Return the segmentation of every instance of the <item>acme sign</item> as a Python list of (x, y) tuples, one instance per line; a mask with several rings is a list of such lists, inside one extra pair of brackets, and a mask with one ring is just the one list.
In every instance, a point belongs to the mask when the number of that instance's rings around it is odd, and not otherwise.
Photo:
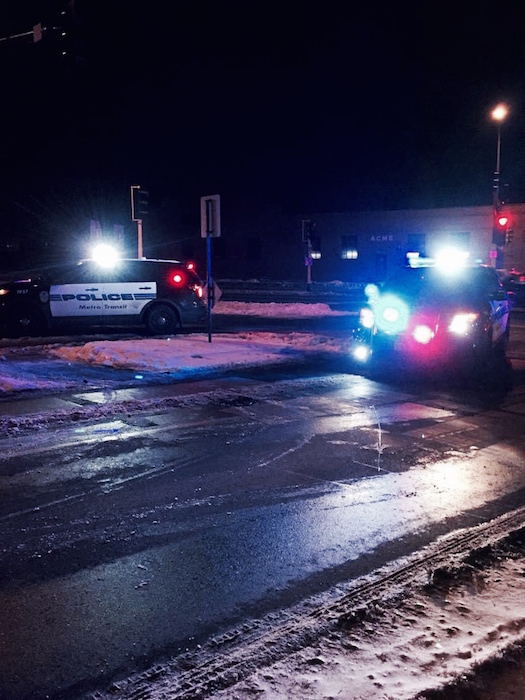
[(370, 240), (372, 242), (393, 242), (394, 240), (394, 235), (392, 234), (386, 234), (382, 235), (371, 235)]

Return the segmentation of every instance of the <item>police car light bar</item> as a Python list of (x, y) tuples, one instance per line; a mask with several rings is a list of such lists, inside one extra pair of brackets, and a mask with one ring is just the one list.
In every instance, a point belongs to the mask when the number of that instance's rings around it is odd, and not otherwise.
[(100, 267), (111, 268), (116, 265), (120, 257), (118, 250), (113, 245), (102, 243), (97, 245), (93, 248), (91, 257)]

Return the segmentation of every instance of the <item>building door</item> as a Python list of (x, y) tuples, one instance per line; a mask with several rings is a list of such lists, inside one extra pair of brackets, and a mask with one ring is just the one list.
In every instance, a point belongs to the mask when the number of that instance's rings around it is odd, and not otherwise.
[(375, 278), (377, 282), (385, 281), (387, 274), (387, 255), (382, 253), (375, 254)]

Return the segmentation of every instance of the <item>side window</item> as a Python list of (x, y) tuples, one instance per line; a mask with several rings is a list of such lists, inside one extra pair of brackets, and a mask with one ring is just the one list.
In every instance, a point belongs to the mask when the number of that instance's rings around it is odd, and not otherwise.
[(69, 267), (65, 267), (57, 270), (53, 273), (51, 282), (54, 284), (81, 284), (87, 281), (92, 281), (93, 277), (91, 273), (91, 267), (85, 264), (79, 264)]
[(134, 261), (124, 261), (114, 267), (115, 268), (106, 269), (101, 271), (101, 280), (108, 283), (131, 282), (140, 281), (140, 275), (144, 276), (149, 273), (142, 267), (138, 267)]
[(477, 275), (476, 276), (475, 285), (479, 293), (487, 295), (493, 295), (502, 289), (502, 285), (496, 273), (492, 269), (486, 268), (478, 268), (476, 271)]

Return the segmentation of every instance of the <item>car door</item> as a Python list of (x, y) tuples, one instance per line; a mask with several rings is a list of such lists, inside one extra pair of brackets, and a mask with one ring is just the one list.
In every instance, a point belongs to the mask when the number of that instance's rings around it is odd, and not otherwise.
[(510, 306), (506, 292), (497, 275), (492, 269), (484, 269), (485, 277), (486, 289), (491, 309), (492, 325), (492, 336), (493, 344), (497, 343), (507, 331), (509, 316)]
[(130, 261), (122, 260), (114, 269), (106, 271), (103, 292), (104, 301), (103, 306), (104, 320), (106, 324), (115, 321), (133, 321), (139, 319), (144, 308), (149, 302), (157, 297), (157, 283), (155, 279), (155, 275), (150, 266), (139, 261)]
[(73, 320), (78, 321), (85, 320), (90, 323), (100, 322), (104, 313), (103, 283), (100, 271), (97, 267), (89, 263), (81, 263), (75, 266), (66, 267), (56, 272), (52, 281), (49, 292), (50, 298), (50, 312), (53, 319), (58, 320)]

